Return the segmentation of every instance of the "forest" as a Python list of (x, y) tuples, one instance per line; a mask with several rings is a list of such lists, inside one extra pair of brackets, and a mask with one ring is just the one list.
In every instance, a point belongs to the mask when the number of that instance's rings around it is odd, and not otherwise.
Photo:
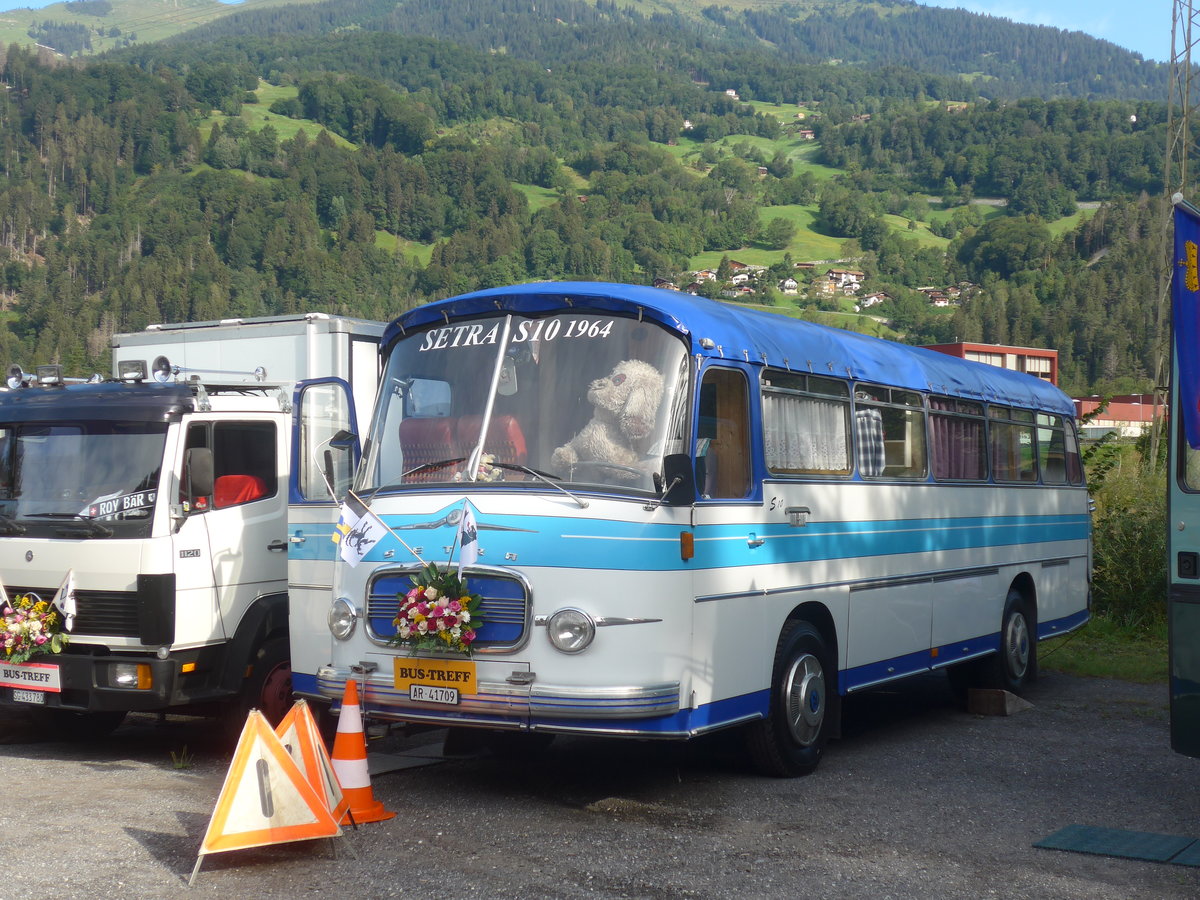
[[(1165, 103), (1140, 97), (1005, 96), (1023, 83), (998, 76), (992, 98), (953, 73), (866, 59), (858, 66), (790, 62), (782, 52), (759, 52), (751, 15), (711, 9), (694, 21), (639, 16), (608, 3), (449, 3), (356, 1), (290, 8), (291, 25), (270, 10), (240, 14), (172, 40), (72, 61), (13, 45), (0, 62), (0, 301), (2, 358), (25, 366), (58, 360), (73, 372), (105, 371), (109, 336), (160, 322), (322, 310), (385, 320), (429, 299), (516, 281), (567, 278), (686, 283), (702, 261), (755, 253), (770, 265), (749, 301), (798, 315), (871, 329), (914, 343), (972, 340), (1056, 347), (1063, 387), (1074, 393), (1119, 393), (1150, 387), (1159, 338), (1155, 313), (1160, 274)], [(805, 261), (803, 237), (866, 273), (866, 286), (891, 298), (862, 321), (813, 296), (785, 297), (773, 287)], [(975, 288), (955, 309), (935, 310), (917, 287), (966, 283)], [(1028, 47), (1061, 34), (1027, 28)], [(339, 30), (348, 18), (379, 27)], [(813, 140), (798, 138), (798, 114)], [(1093, 41), (1097, 60), (1112, 46)]]

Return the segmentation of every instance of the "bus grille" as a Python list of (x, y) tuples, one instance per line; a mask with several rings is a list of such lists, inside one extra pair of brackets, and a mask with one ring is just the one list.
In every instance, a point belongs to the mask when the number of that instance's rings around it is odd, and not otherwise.
[[(529, 601), (524, 584), (516, 578), (488, 573), (468, 573), (466, 578), (468, 589), (482, 597), (483, 625), (478, 629), (476, 641), (471, 645), (474, 652), (495, 652), (514, 648), (524, 641), (528, 620)], [(401, 572), (382, 572), (370, 583), (367, 601), (367, 620), (369, 636), (378, 643), (385, 643), (397, 633), (394, 622), (399, 610), (399, 596), (412, 588), (411, 572)]]

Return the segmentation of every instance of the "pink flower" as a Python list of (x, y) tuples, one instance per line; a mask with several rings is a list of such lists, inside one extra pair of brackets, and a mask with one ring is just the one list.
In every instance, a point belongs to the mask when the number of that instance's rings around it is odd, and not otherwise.
[(462, 605), (459, 600), (452, 600), (448, 605), (450, 610), (455, 613), (458, 613), (462, 609)]
[(467, 628), (462, 634), (462, 640), (464, 644), (468, 644), (472, 642), (476, 639), (476, 632), (472, 629)]

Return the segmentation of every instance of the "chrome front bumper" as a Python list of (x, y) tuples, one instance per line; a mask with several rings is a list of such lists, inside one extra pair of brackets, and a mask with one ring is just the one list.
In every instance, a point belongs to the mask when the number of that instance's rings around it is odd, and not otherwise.
[(503, 728), (530, 728), (601, 733), (630, 733), (618, 721), (656, 718), (673, 715), (680, 710), (680, 682), (647, 685), (593, 687), (540, 684), (525, 664), (510, 664), (503, 667), (511, 673), (504, 677), (479, 677), (474, 693), (461, 695), (456, 706), (410, 700), (407, 692), (396, 689), (391, 670), (377, 670), (363, 674), (347, 667), (321, 666), (317, 673), (317, 691), (324, 697), (340, 702), (348, 679), (356, 680), (363, 714), (382, 720), (436, 722), (444, 724), (469, 724)]

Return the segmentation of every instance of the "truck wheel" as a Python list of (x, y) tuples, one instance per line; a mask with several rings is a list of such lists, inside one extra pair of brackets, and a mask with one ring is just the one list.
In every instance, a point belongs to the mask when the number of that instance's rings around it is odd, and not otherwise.
[(293, 705), (289, 641), (287, 637), (270, 639), (258, 649), (253, 660), (253, 669), (244, 686), (245, 709), (258, 708), (272, 725), (277, 726)]
[(268, 640), (257, 648), (250, 662), (251, 674), (243, 681), (240, 693), (228, 701), (220, 713), (221, 730), (230, 740), (237, 741), (244, 727), (250, 709), (258, 709), (272, 726), (277, 726), (292, 705), (290, 654), (289, 640), (286, 636)]
[(794, 621), (785, 626), (778, 642), (774, 665), (768, 719), (752, 724), (747, 731), (747, 750), (756, 768), (763, 774), (775, 777), (794, 777), (810, 774), (819, 763), (830, 729), (830, 711), (827, 681), (832, 675), (829, 651), (819, 631), (807, 621)]

